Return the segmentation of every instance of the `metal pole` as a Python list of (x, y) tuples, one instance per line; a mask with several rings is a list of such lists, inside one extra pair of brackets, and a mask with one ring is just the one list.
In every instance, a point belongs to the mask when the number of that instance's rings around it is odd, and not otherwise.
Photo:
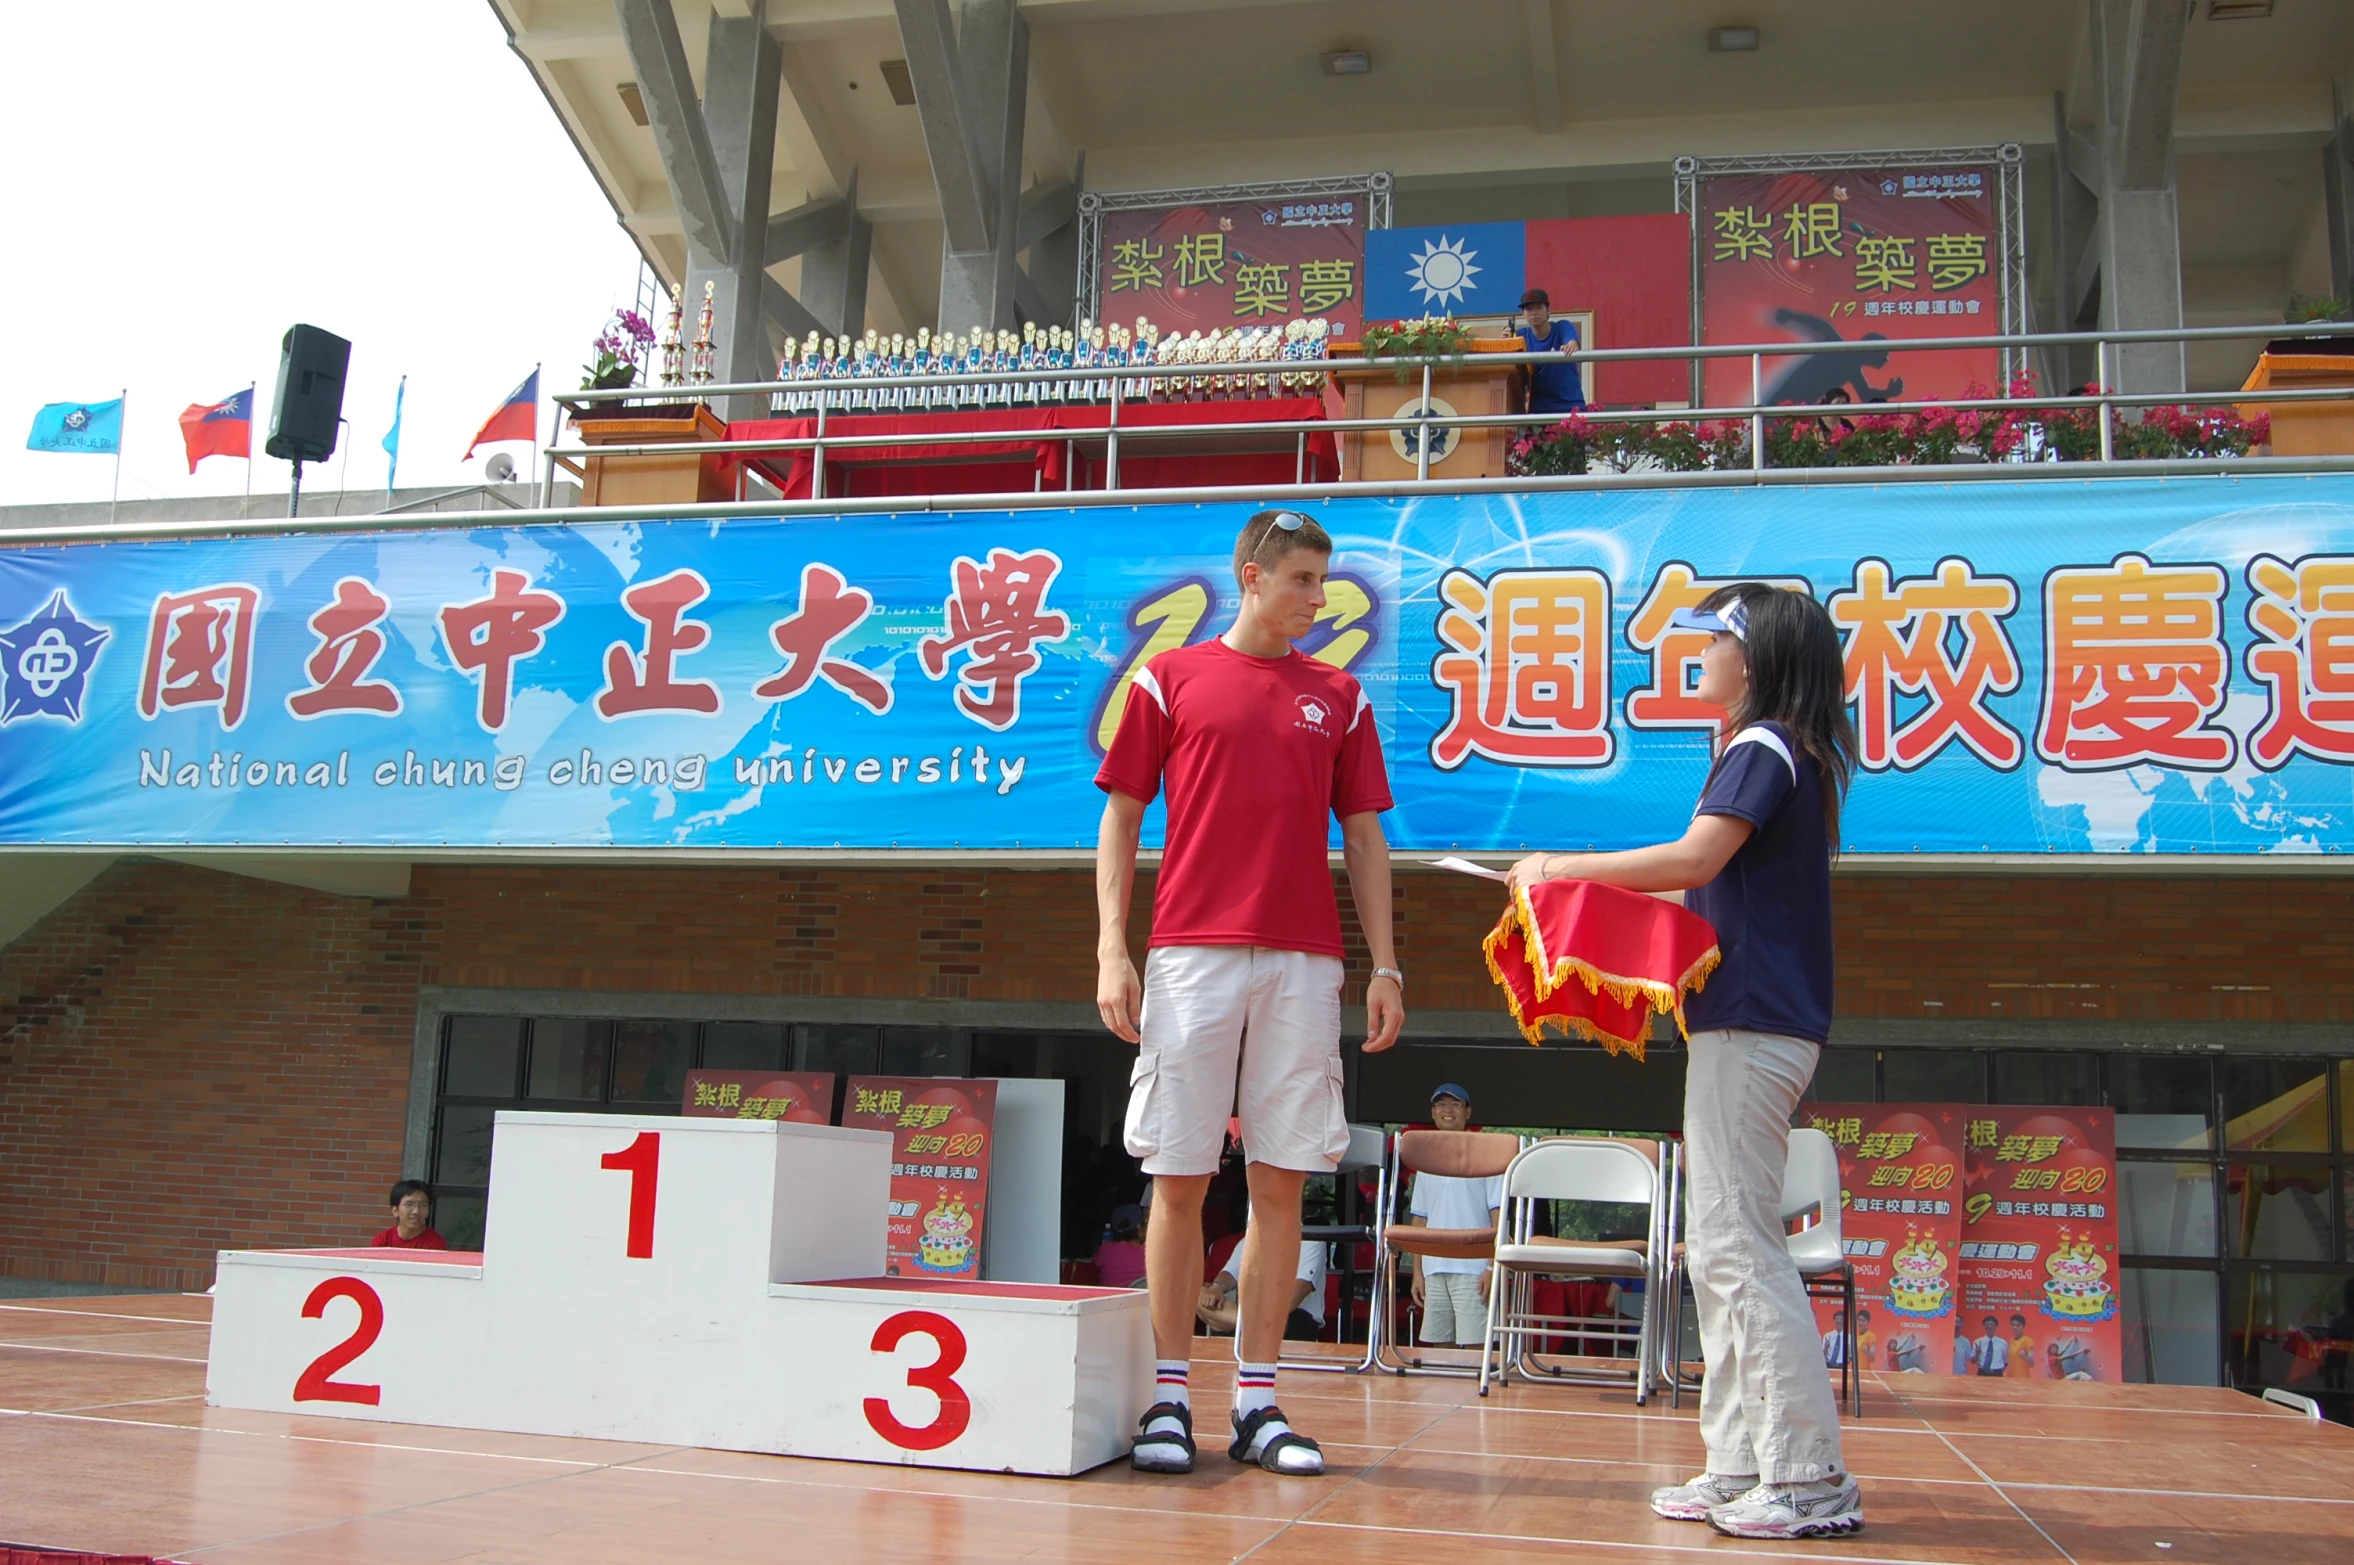
[[(1751, 415), (1752, 461), (1752, 473), (1762, 473), (1766, 467), (1765, 454), (1765, 420), (1761, 411)], [(1754, 352), (1751, 356), (1752, 369), (1750, 403), (1753, 408), (1762, 408), (1762, 354)]]
[(2115, 389), (2109, 384), (2110, 362), (2110, 344), (2104, 340), (2096, 345), (2096, 363), (2095, 390), (2101, 399), (2098, 405), (2100, 459), (2104, 464), (2113, 460), (2113, 434), (2108, 394)]
[(127, 388), (123, 389), (119, 401), (113, 485), (110, 501), (109, 526), (113, 526), (117, 520), (119, 508), (119, 492), (122, 463), (122, 449), (127, 433)]
[(1304, 428), (1297, 433), (1295, 461), (1295, 484), (1305, 484), (1305, 460), (1306, 432)]
[(1119, 487), (1118, 454), (1118, 422), (1121, 403), (1121, 375), (1115, 370), (1110, 379), (1110, 395), (1107, 422), (1107, 454), (1105, 487), (1107, 491), (1116, 491)]
[(1423, 366), (1421, 398), (1416, 410), (1417, 420), (1416, 428), (1417, 482), (1427, 482), (1429, 474), (1429, 444), (1431, 432), (1428, 420), (1433, 410), (1431, 406), (1432, 366), (1427, 360)]
[(816, 384), (816, 414), (813, 438), (817, 443), (811, 449), (811, 499), (825, 498), (824, 477), (824, 437), (827, 409), (827, 398), (822, 381)]

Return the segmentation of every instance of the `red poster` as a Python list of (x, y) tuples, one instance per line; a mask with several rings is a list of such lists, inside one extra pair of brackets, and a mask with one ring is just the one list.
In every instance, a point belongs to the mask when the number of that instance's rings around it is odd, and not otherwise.
[(1962, 1246), (1963, 1334), (1972, 1342), (1972, 1373), (2029, 1379), (2121, 1379), (2122, 1328), (2119, 1316), (2117, 1190), (2113, 1110), (2103, 1108), (2005, 1106), (1969, 1110), (1964, 1239)]
[[(1831, 389), (1843, 386), (1855, 403), (1959, 397), (1974, 383), (1994, 389), (2000, 372), (1997, 350), (1926, 353), (1893, 347), (1902, 340), (1999, 334), (1999, 273), (2002, 262), (1993, 167), (1930, 170), (1897, 169), (1717, 176), (1701, 183), (1703, 345), (1888, 338), (1889, 352), (1766, 359), (1764, 366), (1765, 403), (1820, 403)], [(1715, 406), (1746, 403), (1751, 393), (1751, 363), (1745, 359), (1707, 360), (1706, 401)]]
[(1103, 212), (1101, 216), (1098, 320), (1127, 323), (1144, 316), (1166, 334), (1282, 324), (1293, 317), (1323, 317), (1334, 323), (1338, 338), (1353, 339), (1360, 333), (1367, 201), (1362, 194)]
[[(1854, 1354), (1865, 1371), (1943, 1375), (1957, 1372), (1955, 1323), (1961, 1226), (1963, 1109), (1951, 1104), (1815, 1104), (1808, 1109), (1809, 1123), (1831, 1136), (1838, 1148), (1842, 1180), (1842, 1241), (1856, 1272), (1858, 1319), (1849, 1326)], [(1836, 1363), (1838, 1303), (1818, 1300), (1815, 1307), (1827, 1363)]]
[(841, 1122), (845, 1127), (882, 1129), (894, 1136), (886, 1274), (978, 1278), (997, 1085), (995, 1081), (851, 1076)]
[(700, 1069), (688, 1072), (682, 1109), (685, 1116), (781, 1119), (801, 1123), (828, 1124), (831, 1117), (834, 1078), (831, 1072), (802, 1073), (744, 1070)]

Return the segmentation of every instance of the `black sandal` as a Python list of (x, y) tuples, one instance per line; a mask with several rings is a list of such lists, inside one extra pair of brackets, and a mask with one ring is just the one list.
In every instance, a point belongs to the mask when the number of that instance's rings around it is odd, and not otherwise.
[[(1131, 1465), (1136, 1470), (1156, 1473), (1183, 1474), (1193, 1471), (1196, 1448), (1193, 1438), (1190, 1408), (1183, 1404), (1162, 1401), (1148, 1409), (1140, 1420), (1139, 1433), (1132, 1446)], [(1150, 1428), (1157, 1420), (1174, 1417), (1182, 1426), (1182, 1433)]]
[[(1313, 1440), (1292, 1430), (1280, 1408), (1269, 1405), (1235, 1421), (1236, 1437), (1227, 1454), (1232, 1460), (1259, 1466), (1269, 1472), (1290, 1476), (1319, 1476), (1324, 1469), (1321, 1447)], [(1283, 1466), (1281, 1458), (1286, 1451), (1303, 1451), (1314, 1457), (1314, 1465)], [(1254, 1457), (1251, 1453), (1261, 1431), (1270, 1422), (1284, 1422), (1286, 1428), (1270, 1437)]]

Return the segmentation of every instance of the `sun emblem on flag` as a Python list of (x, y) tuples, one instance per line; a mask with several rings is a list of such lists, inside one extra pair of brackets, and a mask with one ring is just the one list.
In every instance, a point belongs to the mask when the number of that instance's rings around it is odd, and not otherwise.
[(1427, 241), (1412, 257), (1412, 263), (1407, 269), (1410, 286), (1420, 293), (1426, 306), (1463, 302), (1466, 291), (1477, 286), (1470, 279), (1485, 268), (1473, 264), (1479, 251), (1465, 249), (1463, 239), (1450, 240), (1442, 233), (1435, 244)]

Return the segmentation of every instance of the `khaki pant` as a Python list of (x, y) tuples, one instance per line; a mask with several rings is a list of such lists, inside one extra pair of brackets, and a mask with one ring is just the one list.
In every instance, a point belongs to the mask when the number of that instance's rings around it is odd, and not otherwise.
[(1755, 1473), (1767, 1483), (1813, 1483), (1844, 1472), (1836, 1400), (1813, 1318), (1779, 1215), (1791, 1117), (1815, 1068), (1819, 1047), (1806, 1040), (1742, 1030), (1695, 1031), (1690, 1038), (1685, 1129), (1689, 1184), (1688, 1260), (1705, 1360), (1700, 1416), (1710, 1472), (1733, 1476)]
[(1431, 1345), (1449, 1344), (1476, 1348), (1485, 1341), (1487, 1326), (1487, 1301), (1479, 1273), (1425, 1273), (1423, 1277), (1425, 1298), (1418, 1340)]

